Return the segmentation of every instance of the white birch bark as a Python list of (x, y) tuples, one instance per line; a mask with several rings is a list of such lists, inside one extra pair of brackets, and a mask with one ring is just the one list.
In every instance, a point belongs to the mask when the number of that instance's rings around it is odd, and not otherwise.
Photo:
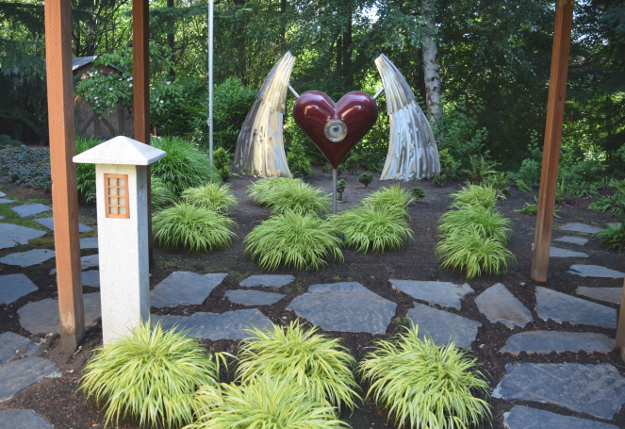
[(434, 123), (441, 114), (441, 93), (437, 43), (435, 38), (434, 7), (434, 0), (422, 0), (422, 16), (426, 23), (426, 34), (423, 44), (423, 59), (424, 75), (426, 95), (426, 105), (430, 121)]

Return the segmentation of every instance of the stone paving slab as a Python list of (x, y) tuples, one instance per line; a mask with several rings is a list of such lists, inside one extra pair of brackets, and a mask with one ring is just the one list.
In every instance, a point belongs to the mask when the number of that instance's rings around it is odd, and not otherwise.
[(2, 198), (1, 200), (0, 198), (0, 204), (10, 204), (15, 202), (14, 200), (6, 199)]
[(575, 292), (578, 295), (584, 296), (598, 300), (618, 305), (621, 300), (623, 287), (610, 288), (612, 287), (578, 287)]
[(38, 350), (39, 346), (38, 344), (29, 339), (16, 334), (12, 332), (6, 332), (0, 335), (0, 363), (4, 363), (17, 358), (21, 358), (30, 356)]
[(25, 410), (18, 410), (0, 411), (0, 429), (53, 429), (54, 426), (49, 423), (41, 416), (31, 409), (27, 409)]
[(96, 287), (100, 287), (100, 275), (99, 270), (91, 270), (89, 271), (83, 271), (82, 274), (82, 285), (85, 286)]
[(611, 223), (607, 223), (608, 226), (614, 228), (620, 228), (621, 226), (621, 222), (613, 222)]
[(253, 275), (241, 281), (239, 285), (243, 287), (271, 287), (278, 288), (290, 283), (294, 281), (294, 276), (290, 275)]
[(461, 301), (465, 295), (475, 291), (467, 284), (457, 285), (451, 282), (431, 281), (399, 280), (395, 279), (388, 280), (394, 288), (398, 289), (414, 298), (433, 304), (460, 309), (462, 304)]
[(5, 193), (0, 191), (0, 198), (3, 197), (7, 196), (6, 195)]
[(566, 408), (575, 411), (589, 414), (602, 419), (610, 420), (618, 412), (625, 402), (625, 378), (621, 376), (616, 368), (609, 364), (586, 365), (570, 363), (557, 364), (510, 363), (506, 365), (507, 373), (492, 393), (492, 397), (506, 399), (517, 399), (547, 403)]
[(568, 322), (574, 325), (580, 324), (612, 328), (616, 327), (617, 315), (616, 309), (605, 306), (549, 289), (542, 287), (536, 287), (536, 305), (535, 309), (539, 317), (546, 322), (549, 318), (558, 323)]
[[(21, 326), (28, 331), (35, 334), (60, 333), (60, 322), (58, 304), (58, 299), (47, 299), (27, 304), (18, 310), (19, 320)], [(83, 295), (83, 299), (85, 315), (85, 323), (86, 327), (91, 327), (101, 318), (100, 301), (100, 293), (88, 293)]]
[(253, 290), (230, 290), (225, 292), (226, 297), (232, 302), (238, 304), (249, 306), (266, 305), (272, 305), (276, 303), (286, 296), (284, 294), (265, 292)]
[(18, 244), (27, 244), (32, 239), (40, 237), (46, 234), (46, 232), (22, 226), (6, 223), (0, 223), (0, 249), (10, 248), (15, 246)]
[[(575, 257), (580, 258), (587, 258), (590, 256), (587, 254), (582, 252), (578, 252), (565, 249), (552, 246), (550, 246), (550, 251), (549, 256), (555, 258), (571, 258)], [(533, 251), (534, 247), (534, 243), (532, 243), (531, 248)]]
[(0, 304), (9, 304), (26, 295), (39, 289), (37, 287), (26, 275), (20, 273), (18, 274), (0, 275)]
[(224, 279), (228, 273), (213, 273), (202, 275), (196, 273), (183, 271), (175, 271), (155, 287), (150, 293), (150, 306), (155, 307), (174, 307), (180, 305), (200, 305), (206, 300), (214, 288), (218, 286)]
[(190, 330), (187, 335), (194, 338), (216, 340), (224, 339), (235, 340), (242, 340), (250, 337), (250, 332), (246, 330), (254, 327), (262, 330), (267, 329), (271, 329), (273, 326), (270, 320), (262, 313), (257, 309), (244, 309), (226, 312), (222, 314), (205, 312), (197, 312), (190, 316), (174, 316), (168, 315), (162, 316), (152, 315), (151, 319), (153, 323), (160, 321), (164, 329), (171, 329), (175, 327), (178, 330)]
[(590, 277), (613, 278), (625, 278), (625, 273), (600, 266), (594, 265), (585, 265), (577, 264), (571, 266), (568, 273), (584, 277)]
[(310, 286), (308, 292), (296, 297), (288, 306), (286, 310), (293, 310), (296, 314), (327, 331), (352, 332), (369, 332), (373, 334), (385, 334), (391, 319), (395, 316), (397, 304), (383, 298), (356, 282), (341, 282), (333, 284), (320, 284)]
[(37, 357), (28, 357), (28, 358), (17, 360), (0, 365), (0, 402), (10, 399), (17, 393), (44, 378), (55, 377), (61, 376), (53, 362), (48, 359)]
[(524, 327), (533, 320), (531, 313), (503, 284), (498, 283), (483, 291), (475, 300), (479, 311), (486, 316), (490, 322), (495, 323), (500, 322), (510, 329), (516, 326)]
[(31, 409), (25, 410), (18, 410), (0, 411), (0, 429), (53, 429), (53, 425), (49, 423), (41, 416)]
[(553, 240), (556, 241), (566, 243), (580, 245), (584, 246), (583, 245), (587, 244), (589, 240), (587, 238), (570, 236), (566, 236), (558, 238)]
[[(92, 254), (94, 255), (89, 255), (81, 257), (81, 270), (87, 270), (91, 268), (99, 267), (99, 254)], [(56, 274), (56, 268), (54, 268), (50, 271), (50, 275), (52, 275)]]
[(17, 216), (24, 217), (28, 217), (36, 215), (45, 212), (52, 210), (50, 207), (42, 204), (27, 204), (29, 205), (24, 205), (13, 207), (10, 209), (19, 215)]
[(2, 258), (0, 258), (0, 263), (23, 267), (27, 267), (39, 264), (55, 257), (55, 252), (47, 249), (35, 249), (26, 252), (9, 254)]
[(614, 349), (615, 344), (615, 340), (604, 335), (595, 333), (581, 333), (550, 331), (532, 331), (530, 332), (524, 332), (512, 335), (507, 341), (504, 347), (500, 349), (500, 353), (510, 353), (517, 356), (522, 350), (528, 353), (548, 354), (554, 351), (559, 353), (569, 351), (575, 352), (580, 351), (608, 353)]
[[(36, 222), (47, 228), (51, 230), (54, 230), (54, 226), (53, 217), (49, 217), (47, 218), (35, 219), (35, 223)], [(86, 233), (91, 231), (94, 230), (90, 227), (81, 223), (78, 224), (79, 229), (79, 233)]]
[(86, 237), (80, 239), (80, 248), (83, 249), (93, 248), (98, 249), (98, 237)]
[(591, 420), (566, 416), (534, 408), (519, 405), (515, 405), (510, 412), (504, 413), (504, 427), (507, 429), (619, 429), (615, 426)]
[(571, 222), (573, 223), (568, 223), (559, 227), (560, 230), (570, 231), (582, 233), (594, 234), (598, 232), (602, 231), (602, 228), (596, 227), (581, 223), (575, 222)]
[(459, 347), (466, 349), (470, 349), (471, 343), (476, 339), (478, 332), (478, 328), (482, 326), (481, 323), (446, 311), (435, 309), (426, 305), (415, 303), (415, 307), (407, 312), (407, 317), (414, 323), (419, 325), (419, 337), (422, 338), (427, 335), (434, 340), (437, 345), (446, 345), (453, 342)]

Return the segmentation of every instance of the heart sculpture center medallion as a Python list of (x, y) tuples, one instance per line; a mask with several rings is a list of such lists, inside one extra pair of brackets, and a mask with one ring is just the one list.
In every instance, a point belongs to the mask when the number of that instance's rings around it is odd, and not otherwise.
[(372, 127), (377, 119), (378, 109), (374, 99), (369, 95), (363, 92), (355, 91), (347, 93), (335, 104), (330, 97), (320, 91), (310, 91), (301, 95), (296, 101), (293, 113), (295, 122), (319, 149), (326, 158), (332, 167), (336, 169), (349, 152)]

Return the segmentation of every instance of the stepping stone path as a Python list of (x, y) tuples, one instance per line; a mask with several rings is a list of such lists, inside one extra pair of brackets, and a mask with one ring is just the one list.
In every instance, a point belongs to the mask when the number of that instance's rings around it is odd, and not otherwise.
[(286, 309), (293, 310), (296, 314), (327, 331), (354, 332), (369, 332), (373, 334), (385, 334), (390, 322), (396, 311), (397, 304), (383, 298), (356, 282), (343, 282), (334, 284), (320, 284), (310, 286), (308, 292), (296, 297)]
[(551, 404), (592, 415), (599, 418), (609, 420), (616, 414), (625, 403), (625, 380), (614, 366), (608, 364), (584, 365), (571, 363), (567, 364), (550, 364), (514, 363), (506, 365), (506, 374), (491, 395), (496, 398), (509, 399), (518, 399)]
[[(91, 268), (99, 267), (99, 254), (92, 254), (94, 255), (89, 255), (81, 257), (81, 270), (87, 270)], [(55, 275), (56, 273), (56, 268), (55, 268), (50, 271), (50, 275)]]
[(218, 286), (224, 279), (228, 273), (215, 273), (202, 275), (190, 272), (176, 271), (171, 274), (164, 280), (157, 285), (150, 293), (150, 307), (175, 307), (179, 305), (201, 305), (208, 297), (214, 288)]
[(503, 284), (498, 283), (483, 291), (475, 300), (479, 310), (485, 315), (491, 323), (502, 322), (507, 328), (512, 328), (516, 326), (524, 327), (533, 320), (531, 313)]
[(22, 226), (5, 223), (0, 223), (0, 249), (10, 248), (20, 244), (27, 244), (32, 239), (40, 237), (46, 234), (46, 232)]
[(0, 335), (0, 363), (5, 363), (12, 360), (19, 359), (30, 356), (38, 350), (39, 345), (29, 339), (11, 332), (6, 332)]
[(92, 270), (90, 271), (83, 271), (82, 274), (82, 285), (85, 286), (96, 287), (100, 287), (100, 279), (99, 270)]
[(419, 325), (419, 338), (430, 337), (437, 345), (447, 345), (453, 341), (459, 348), (470, 349), (471, 343), (476, 339), (478, 332), (478, 328), (482, 326), (481, 323), (446, 311), (435, 309), (426, 305), (415, 303), (415, 307), (407, 312), (407, 318), (414, 323)]
[(614, 288), (606, 287), (577, 287), (575, 294), (585, 296), (593, 299), (610, 303), (618, 305), (621, 300), (623, 287)]
[(250, 290), (230, 290), (225, 292), (226, 297), (232, 302), (237, 304), (249, 306), (266, 305), (271, 305), (276, 303), (287, 295), (282, 294)]
[(0, 411), (0, 429), (53, 429), (53, 425), (50, 424), (33, 410), (18, 410)]
[(87, 237), (85, 238), (81, 238), (80, 241), (80, 248), (82, 249), (86, 249), (93, 248), (98, 249), (98, 237)]
[(8, 204), (16, 202), (14, 200), (6, 199), (0, 199), (0, 204)]
[[(35, 223), (36, 222), (47, 228), (51, 230), (54, 230), (54, 226), (53, 217), (49, 217), (47, 218), (35, 219)], [(79, 229), (79, 233), (86, 233), (91, 231), (94, 230), (90, 227), (81, 223), (78, 224)]]
[[(51, 298), (27, 304), (18, 310), (20, 325), (28, 331), (35, 334), (60, 333), (60, 323), (58, 303), (58, 299)], [(101, 318), (100, 301), (100, 293), (85, 293), (83, 297), (85, 316), (85, 326), (90, 327), (96, 324), (97, 320)]]
[(558, 323), (568, 322), (574, 325), (580, 324), (612, 328), (616, 327), (617, 315), (616, 309), (598, 304), (542, 287), (536, 287), (536, 311), (538, 315), (542, 320), (546, 321), (550, 319)]
[(619, 222), (615, 222), (611, 223), (607, 223), (608, 226), (614, 228), (619, 228), (621, 227), (621, 223)]
[(591, 420), (565, 416), (542, 410), (519, 405), (515, 405), (510, 412), (504, 414), (504, 424), (507, 429), (538, 429), (540, 428), (549, 429), (619, 429), (615, 426)]
[(239, 283), (240, 286), (245, 287), (269, 287), (278, 288), (290, 283), (294, 281), (294, 276), (290, 275), (254, 275), (245, 279)]
[(21, 274), (0, 275), (0, 304), (9, 304), (26, 295), (39, 289), (26, 275), (19, 273)]
[[(566, 258), (570, 258), (574, 257), (581, 258), (588, 258), (589, 256), (588, 254), (581, 252), (577, 252), (561, 248), (550, 246), (550, 250), (549, 257)], [(531, 248), (534, 249), (534, 245), (532, 242)]]
[(566, 236), (559, 238), (553, 240), (556, 241), (566, 243), (579, 245), (583, 246), (583, 245), (587, 244), (588, 240), (587, 238), (570, 236)]
[(21, 253), (16, 253), (10, 254), (0, 259), (0, 263), (9, 265), (13, 265), (23, 267), (27, 267), (39, 264), (48, 260), (55, 257), (55, 252), (51, 250), (45, 249), (36, 249)]
[(553, 351), (560, 352), (570, 351), (575, 352), (580, 351), (608, 353), (614, 349), (615, 341), (605, 335), (593, 333), (581, 333), (546, 331), (533, 331), (515, 334), (510, 337), (500, 352), (517, 355), (522, 351), (529, 353), (548, 354)]
[(414, 298), (433, 304), (437, 304), (443, 307), (461, 308), (461, 300), (465, 295), (474, 291), (468, 284), (458, 285), (449, 282), (433, 281), (424, 281), (404, 280), (390, 279), (389, 281), (393, 287), (409, 295)]
[(18, 214), (18, 216), (23, 217), (28, 217), (36, 215), (45, 212), (52, 210), (50, 207), (42, 204), (30, 204), (28, 205), (23, 205), (11, 208), (11, 210)]
[(581, 233), (594, 234), (603, 230), (604, 229), (600, 228), (581, 223), (574, 222), (572, 223), (568, 223), (559, 227), (560, 230), (570, 231), (577, 232)]
[(152, 315), (151, 319), (154, 324), (160, 321), (164, 329), (170, 329), (175, 327), (179, 330), (190, 330), (187, 335), (194, 338), (216, 340), (224, 339), (237, 340), (242, 340), (251, 337), (251, 333), (246, 329), (255, 328), (262, 330), (272, 328), (272, 322), (257, 309), (244, 309), (231, 311), (222, 314), (205, 312), (197, 312), (190, 316), (173, 316), (169, 315), (161, 316)]
[(34, 383), (44, 378), (56, 377), (61, 376), (53, 362), (48, 359), (37, 357), (29, 357), (27, 358), (9, 362), (0, 365), (0, 402), (10, 399), (13, 395)]
[(625, 278), (625, 273), (610, 269), (601, 266), (593, 265), (572, 265), (568, 273), (584, 277), (591, 277), (614, 278)]

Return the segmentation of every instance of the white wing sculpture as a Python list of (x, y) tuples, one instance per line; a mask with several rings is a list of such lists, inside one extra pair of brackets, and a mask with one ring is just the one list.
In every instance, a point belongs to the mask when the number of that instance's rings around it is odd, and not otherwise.
[(255, 102), (248, 114), (237, 139), (234, 161), (234, 171), (239, 173), (262, 177), (292, 177), (286, 161), (283, 133), (283, 121), (285, 110), (287, 90), (295, 59), (289, 51), (273, 67), (258, 94)]
[(390, 137), (387, 158), (380, 180), (401, 180), (406, 181), (430, 177), (440, 172), (440, 166), (436, 141), (430, 126), (424, 114), (416, 102), (411, 89), (403, 76), (390, 60), (383, 53), (375, 61), (382, 79), (385, 91), (390, 124)]

